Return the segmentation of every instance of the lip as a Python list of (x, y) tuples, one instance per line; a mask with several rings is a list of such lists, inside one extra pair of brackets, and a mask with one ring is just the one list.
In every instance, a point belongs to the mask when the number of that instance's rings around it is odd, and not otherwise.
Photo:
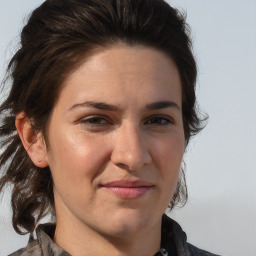
[(120, 198), (125, 199), (134, 199), (142, 197), (144, 195), (153, 188), (153, 184), (149, 182), (141, 180), (115, 180), (117, 181), (113, 181), (102, 184), (101, 187), (105, 189), (109, 192)]

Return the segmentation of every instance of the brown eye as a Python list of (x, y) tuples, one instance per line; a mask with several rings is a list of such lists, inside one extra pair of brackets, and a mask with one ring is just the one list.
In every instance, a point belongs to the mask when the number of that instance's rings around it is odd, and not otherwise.
[(173, 120), (170, 118), (159, 116), (154, 116), (146, 120), (145, 124), (154, 125), (160, 125), (162, 126), (167, 125), (173, 123)]
[(80, 121), (83, 125), (87, 125), (92, 127), (95, 126), (100, 126), (111, 125), (112, 123), (109, 119), (103, 116), (90, 116), (88, 117), (87, 117), (80, 119)]
[(93, 125), (102, 125), (107, 123), (107, 122), (104, 118), (98, 117), (90, 117), (92, 118), (88, 118), (81, 121), (84, 123), (87, 123)]

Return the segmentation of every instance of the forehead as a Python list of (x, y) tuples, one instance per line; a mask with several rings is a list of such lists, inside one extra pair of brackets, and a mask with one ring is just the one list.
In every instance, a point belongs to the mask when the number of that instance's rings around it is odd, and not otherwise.
[(148, 47), (114, 46), (105, 48), (85, 59), (78, 68), (77, 68), (65, 79), (59, 99), (66, 98), (67, 104), (72, 101), (82, 101), (84, 98), (96, 100), (112, 100), (120, 103), (128, 94), (140, 99), (147, 97), (164, 97), (168, 95), (171, 97), (176, 94), (181, 97), (181, 84), (178, 70), (172, 59), (165, 54), (159, 51)]
[[(122, 76), (125, 70), (126, 73), (132, 72), (131, 73), (146, 71), (149, 76), (149, 71), (153, 71), (152, 75), (163, 73), (167, 71), (171, 76), (173, 71), (179, 71), (178, 70), (174, 61), (169, 55), (164, 52), (159, 50), (152, 47), (141, 45), (136, 45), (132, 46), (121, 43), (119, 44), (106, 46), (93, 49), (84, 56), (86, 57), (80, 59), (79, 64), (75, 66), (72, 70), (67, 76), (64, 83), (68, 81), (77, 75), (84, 71), (103, 72), (107, 72), (110, 76), (114, 72), (116, 74), (121, 73)], [(162, 68), (158, 68), (160, 64)], [(80, 54), (82, 56), (85, 54)]]

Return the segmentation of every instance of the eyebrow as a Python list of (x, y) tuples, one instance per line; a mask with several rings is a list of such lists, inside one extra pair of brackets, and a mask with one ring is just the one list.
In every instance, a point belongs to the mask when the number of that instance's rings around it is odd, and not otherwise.
[(172, 101), (161, 101), (152, 103), (146, 105), (146, 109), (152, 110), (163, 109), (171, 107), (178, 108), (176, 109), (180, 110), (180, 106), (176, 103)]
[(109, 104), (101, 102), (96, 102), (88, 101), (90, 102), (85, 102), (78, 104), (73, 105), (69, 110), (72, 110), (78, 107), (90, 107), (101, 110), (116, 111), (120, 110), (118, 109), (120, 108), (114, 105)]
[[(78, 107), (89, 107), (101, 110), (113, 111), (115, 112), (121, 109), (118, 106), (106, 103), (100, 102), (87, 101), (89, 102), (85, 102), (73, 105), (69, 110), (70, 111)], [(154, 102), (146, 105), (146, 109), (151, 110), (163, 109), (171, 107), (178, 108), (176, 109), (180, 110), (180, 108), (178, 104), (172, 101), (160, 101), (158, 102)]]

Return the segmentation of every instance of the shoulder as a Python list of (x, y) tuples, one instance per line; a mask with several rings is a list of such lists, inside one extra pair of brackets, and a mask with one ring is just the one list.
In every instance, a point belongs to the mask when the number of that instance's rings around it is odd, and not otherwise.
[(55, 244), (52, 239), (53, 235), (55, 231), (55, 224), (51, 223), (46, 223), (48, 224), (42, 224), (37, 227), (35, 234), (35, 238), (31, 235), (28, 243), (26, 248), (21, 249), (9, 255), (10, 256), (36, 256), (51, 255), (66, 256), (70, 256), (69, 254)]
[[(191, 244), (187, 242), (187, 238), (186, 234), (182, 229), (178, 223), (164, 214), (162, 221), (162, 239), (164, 239), (164, 248), (167, 248), (167, 251), (171, 252), (176, 255), (191, 256), (220, 256), (198, 248)], [(171, 247), (170, 244), (174, 244)]]
[(198, 248), (191, 244), (187, 243), (187, 247), (190, 254), (190, 256), (219, 256), (221, 255), (217, 255), (206, 251)]
[(33, 254), (28, 254), (28, 251), (27, 253), (26, 248), (23, 248), (7, 256), (26, 256), (31, 255)]
[(34, 234), (31, 234), (28, 242), (26, 247), (19, 250), (9, 255), (10, 256), (40, 256), (44, 255), (43, 253), (43, 249), (41, 248), (45, 248), (46, 249), (50, 247), (50, 243), (49, 241), (50, 239), (47, 233), (53, 230), (54, 230), (55, 226), (51, 224), (42, 224), (44, 225), (39, 225), (35, 231)]
[(40, 256), (42, 255), (42, 251), (40, 246), (36, 240), (31, 236), (29, 240), (28, 244), (26, 248), (23, 248), (9, 255), (10, 256)]

